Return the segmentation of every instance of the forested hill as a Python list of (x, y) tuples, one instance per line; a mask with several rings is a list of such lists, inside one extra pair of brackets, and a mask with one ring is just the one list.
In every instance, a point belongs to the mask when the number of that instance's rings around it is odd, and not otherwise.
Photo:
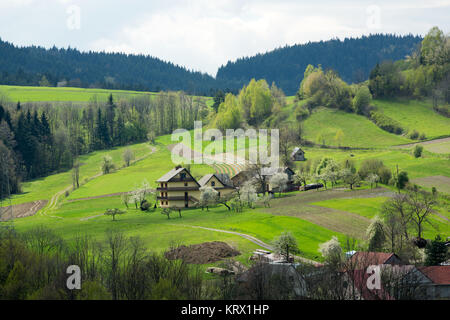
[(88, 87), (145, 91), (180, 90), (197, 95), (214, 95), (217, 89), (236, 92), (252, 78), (266, 79), (269, 84), (274, 82), (290, 96), (297, 91), (307, 65), (316, 65), (321, 64), (324, 69), (331, 68), (338, 72), (342, 78), (348, 82), (357, 82), (366, 80), (371, 69), (379, 62), (386, 60), (399, 60), (411, 53), (421, 40), (419, 36), (372, 35), (356, 39), (332, 40), (285, 47), (263, 54), (239, 59), (235, 62), (230, 62), (218, 70), (216, 79), (206, 74), (191, 71), (185, 68), (148, 55), (132, 55), (117, 53), (93, 52), (82, 52), (71, 48), (63, 49), (55, 48), (47, 49), (35, 46), (19, 47), (0, 39), (0, 84), (16, 85)]
[(34, 46), (26, 47), (18, 47), (0, 39), (0, 84), (21, 85), (45, 85), (54, 86), (58, 84), (76, 87), (90, 87), (112, 89), (155, 91), (166, 90), (183, 90), (189, 93), (201, 95), (211, 95), (211, 89), (215, 89), (216, 83), (214, 78), (206, 74), (191, 71), (179, 66), (150, 56), (140, 55), (131, 55), (116, 53), (92, 52), (81, 52), (75, 49), (60, 49), (56, 48), (48, 49)]
[(421, 41), (421, 37), (412, 35), (402, 36), (377, 34), (358, 38), (347, 38), (343, 40), (334, 40), (315, 42), (300, 45), (288, 46), (251, 57), (241, 58), (234, 62), (229, 62), (218, 70), (216, 78), (230, 87), (241, 87), (251, 79), (266, 79), (269, 84), (274, 82), (284, 90), (286, 94), (291, 95), (297, 92), (305, 70), (308, 64), (316, 65), (321, 64), (324, 69), (334, 69), (346, 82), (360, 82), (367, 79), (372, 68), (379, 62), (386, 60), (396, 60), (403, 59), (412, 52)]

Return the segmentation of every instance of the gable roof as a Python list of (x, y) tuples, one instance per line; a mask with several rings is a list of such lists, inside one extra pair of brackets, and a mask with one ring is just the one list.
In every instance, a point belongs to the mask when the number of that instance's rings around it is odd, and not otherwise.
[(214, 175), (215, 174), (208, 174), (204, 176), (197, 182), (201, 185), (199, 186), (203, 186), (206, 185), (209, 181)]
[(450, 285), (450, 266), (428, 266), (426, 267), (419, 267), (419, 271), (421, 272), (433, 282), (433, 283), (443, 285)]
[(222, 178), (218, 175), (214, 173), (215, 174), (208, 174), (202, 177), (198, 182), (199, 185), (202, 186), (206, 185), (210, 180), (213, 176), (225, 187), (231, 187), (231, 186), (225, 183)]
[(198, 183), (195, 179), (189, 172), (186, 168), (180, 167), (182, 168), (175, 168), (171, 170), (158, 179), (157, 182), (168, 182), (174, 177), (178, 174), (184, 171), (192, 178), (194, 182), (198, 184)]
[(292, 152), (291, 155), (292, 156), (294, 156), (297, 152), (302, 151), (304, 154), (304, 151), (299, 147), (295, 147)]

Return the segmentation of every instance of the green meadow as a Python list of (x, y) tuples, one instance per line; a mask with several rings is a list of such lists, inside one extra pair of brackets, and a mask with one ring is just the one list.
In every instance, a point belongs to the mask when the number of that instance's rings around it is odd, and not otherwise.
[[(12, 204), (17, 204), (39, 200), (48, 200), (56, 193), (72, 185), (72, 171), (70, 170), (30, 181), (24, 182), (22, 186), (22, 193), (12, 196)], [(80, 183), (100, 173), (101, 173), (101, 166), (102, 158), (106, 155), (110, 155), (116, 165), (120, 168), (123, 164), (122, 155), (124, 150), (129, 147), (134, 151), (136, 159), (144, 156), (150, 153), (151, 149), (147, 142), (128, 146), (116, 148), (105, 151), (98, 151), (88, 154), (80, 156)]]
[(427, 139), (430, 139), (450, 135), (450, 119), (443, 116), (435, 112), (432, 108), (431, 102), (427, 101), (407, 100), (374, 100), (373, 104), (381, 110), (382, 110), (384, 114), (400, 123), (409, 132), (415, 130), (421, 133), (425, 133)]
[[(368, 119), (363, 116), (338, 110), (320, 107), (314, 110), (312, 114), (303, 122), (305, 138), (318, 144), (323, 144), (334, 146), (343, 146), (361, 148), (375, 148), (386, 147), (394, 145), (405, 144), (412, 141), (408, 138), (389, 133), (381, 129)], [(343, 134), (341, 140), (334, 139), (339, 129)]]
[(45, 216), (39, 215), (15, 220), (14, 224), (20, 230), (24, 231), (39, 225), (44, 225), (50, 228), (68, 240), (72, 239), (78, 235), (88, 234), (100, 240), (104, 237), (105, 231), (112, 228), (119, 229), (129, 236), (140, 236), (151, 249), (157, 251), (162, 251), (174, 243), (191, 244), (217, 240), (228, 242), (238, 248), (247, 257), (255, 249), (259, 247), (248, 240), (236, 235), (200, 229), (191, 226), (199, 226), (243, 233), (251, 235), (269, 244), (283, 231), (291, 231), (297, 238), (304, 257), (320, 260), (318, 251), (319, 244), (328, 240), (335, 234), (344, 242), (345, 236), (316, 225), (307, 221), (292, 217), (275, 216), (256, 209), (247, 209), (241, 213), (232, 212), (221, 206), (212, 208), (208, 210), (194, 209), (182, 211), (182, 218), (178, 217), (178, 212), (173, 212), (170, 220), (158, 210), (144, 213), (131, 207), (127, 210), (126, 214), (116, 216), (116, 221), (112, 221), (112, 217), (102, 215), (107, 208), (120, 208), (126, 210), (119, 197), (112, 197), (70, 202), (66, 201), (56, 210), (52, 212), (52, 216)]
[[(227, 242), (242, 252), (238, 260), (246, 264), (250, 255), (259, 246), (238, 235), (202, 229), (194, 227), (212, 228), (246, 234), (257, 238), (269, 244), (284, 231), (290, 231), (297, 239), (302, 256), (318, 261), (322, 259), (318, 251), (319, 245), (336, 235), (343, 245), (347, 235), (363, 240), (370, 219), (379, 214), (382, 204), (392, 192), (391, 187), (372, 190), (365, 184), (356, 190), (328, 190), (308, 192), (294, 192), (272, 200), (271, 208), (244, 209), (241, 213), (230, 212), (223, 206), (216, 206), (208, 210), (192, 209), (182, 211), (182, 218), (178, 218), (178, 212), (173, 212), (170, 219), (161, 214), (160, 209), (145, 213), (130, 206), (125, 215), (119, 215), (116, 222), (103, 214), (108, 207), (126, 209), (117, 193), (130, 191), (146, 180), (152, 188), (156, 187), (156, 180), (174, 167), (171, 153), (168, 147), (176, 142), (171, 140), (171, 135), (157, 137), (155, 144), (143, 143), (91, 153), (80, 157), (80, 187), (59, 196), (57, 205), (50, 210), (38, 212), (35, 216), (17, 219), (13, 222), (20, 232), (43, 224), (54, 230), (69, 241), (78, 235), (88, 234), (99, 240), (103, 239), (106, 230), (113, 228), (119, 229), (129, 236), (140, 236), (151, 250), (162, 251), (168, 248), (172, 243), (193, 244), (216, 240)], [(354, 147), (349, 150), (334, 148), (304, 147), (306, 159), (319, 160), (325, 156), (340, 162), (351, 158), (358, 169), (365, 159), (380, 159), (393, 171), (398, 164), (399, 170), (407, 171), (409, 179), (429, 190), (434, 186), (441, 192), (449, 193), (450, 162), (447, 142), (426, 145), (422, 157), (415, 158), (412, 151), (414, 147), (392, 148), (396, 146), (415, 142), (405, 137), (388, 133), (363, 116), (325, 108), (317, 108), (303, 123), (305, 138), (319, 144)], [(374, 104), (409, 130), (424, 132), (428, 138), (449, 135), (450, 120), (438, 115), (424, 102), (374, 100)], [(0, 96), (5, 95), (12, 101), (58, 101), (86, 102), (96, 99), (106, 99), (111, 92), (117, 97), (156, 94), (143, 92), (91, 89), (0, 86)], [(58, 193), (72, 186), (72, 173), (70, 170), (23, 183), (23, 193), (12, 197), (12, 204), (19, 204), (38, 200), (50, 200)], [(439, 205), (431, 219), (436, 229), (426, 225), (425, 236), (431, 238), (438, 234), (449, 236), (449, 205), (445, 202)], [(235, 173), (237, 169), (230, 165), (214, 166), (203, 164), (191, 164), (191, 171), (195, 179), (219, 169), (224, 172)], [(117, 170), (105, 175), (101, 174), (101, 162), (104, 155), (112, 157)], [(294, 121), (294, 97), (287, 97), (287, 105), (281, 112), (285, 113), (285, 121)], [(136, 161), (126, 168), (122, 159), (123, 151), (128, 147), (134, 150)], [(198, 153), (221, 145), (222, 141), (204, 141), (199, 148), (192, 143), (192, 148)], [(251, 142), (241, 137), (240, 141), (247, 152)], [(338, 130), (344, 132), (341, 140), (334, 139)], [(156, 198), (153, 194), (148, 200), (154, 204)], [(205, 98), (209, 106), (213, 98)], [(240, 148), (236, 140), (235, 149)], [(191, 139), (195, 138), (191, 129)]]
[[(342, 199), (333, 199), (312, 203), (311, 204), (313, 205), (345, 211), (357, 214), (370, 219), (380, 214), (382, 204), (389, 198), (383, 197), (376, 197), (374, 198), (364, 198)], [(450, 224), (446, 218), (438, 213), (438, 214), (430, 214), (430, 220), (433, 225), (424, 222), (424, 237), (433, 239), (437, 235), (448, 235), (450, 231)], [(412, 226), (411, 230), (414, 235), (414, 229)]]
[[(92, 101), (106, 101), (111, 93), (116, 101), (122, 98), (130, 98), (142, 96), (153, 96), (159, 94), (155, 92), (132, 91), (124, 90), (99, 89), (68, 87), (46, 87), (24, 86), (16, 86), (0, 85), (0, 97), (4, 97), (12, 102), (75, 102), (73, 103), (82, 102), (84, 103)], [(209, 106), (213, 104), (212, 98), (202, 97)]]

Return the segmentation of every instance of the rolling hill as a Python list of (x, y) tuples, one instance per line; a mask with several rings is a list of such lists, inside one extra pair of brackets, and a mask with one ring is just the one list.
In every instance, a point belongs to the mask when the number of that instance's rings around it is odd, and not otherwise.
[(364, 36), (360, 38), (347, 38), (343, 40), (336, 39), (282, 47), (272, 51), (250, 57), (243, 57), (233, 62), (229, 61), (226, 65), (219, 68), (216, 79), (225, 83), (231, 88), (240, 88), (252, 78), (261, 79), (266, 79), (269, 84), (274, 82), (289, 95), (295, 94), (303, 77), (304, 72), (308, 64), (317, 65), (321, 64), (324, 69), (334, 69), (347, 82), (360, 82), (367, 79), (370, 71), (377, 63), (386, 60), (399, 60), (410, 54), (421, 41), (420, 37), (411, 35), (405, 36), (375, 34), (368, 36)]

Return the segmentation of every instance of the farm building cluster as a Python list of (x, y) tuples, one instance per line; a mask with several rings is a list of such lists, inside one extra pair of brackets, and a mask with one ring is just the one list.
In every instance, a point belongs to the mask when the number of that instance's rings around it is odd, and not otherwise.
[[(243, 170), (231, 177), (227, 174), (221, 173), (208, 174), (204, 176), (199, 180), (195, 179), (188, 169), (180, 166), (177, 166), (157, 180), (158, 185), (157, 190), (158, 194), (157, 199), (161, 208), (185, 208), (194, 207), (199, 202), (202, 187), (209, 186), (218, 192), (218, 196), (224, 196), (232, 192), (254, 177), (254, 173), (249, 170)], [(281, 172), (286, 174), (288, 178), (285, 191), (289, 191), (298, 190), (299, 188), (294, 182), (295, 171), (288, 167), (279, 167), (277, 168), (270, 167), (266, 168), (261, 168), (260, 174), (263, 178), (265, 182), (264, 190), (257, 190), (270, 193), (279, 192), (278, 188), (271, 185), (270, 178), (274, 175)], [(304, 151), (297, 147), (292, 153), (292, 159), (296, 161), (304, 161)]]

